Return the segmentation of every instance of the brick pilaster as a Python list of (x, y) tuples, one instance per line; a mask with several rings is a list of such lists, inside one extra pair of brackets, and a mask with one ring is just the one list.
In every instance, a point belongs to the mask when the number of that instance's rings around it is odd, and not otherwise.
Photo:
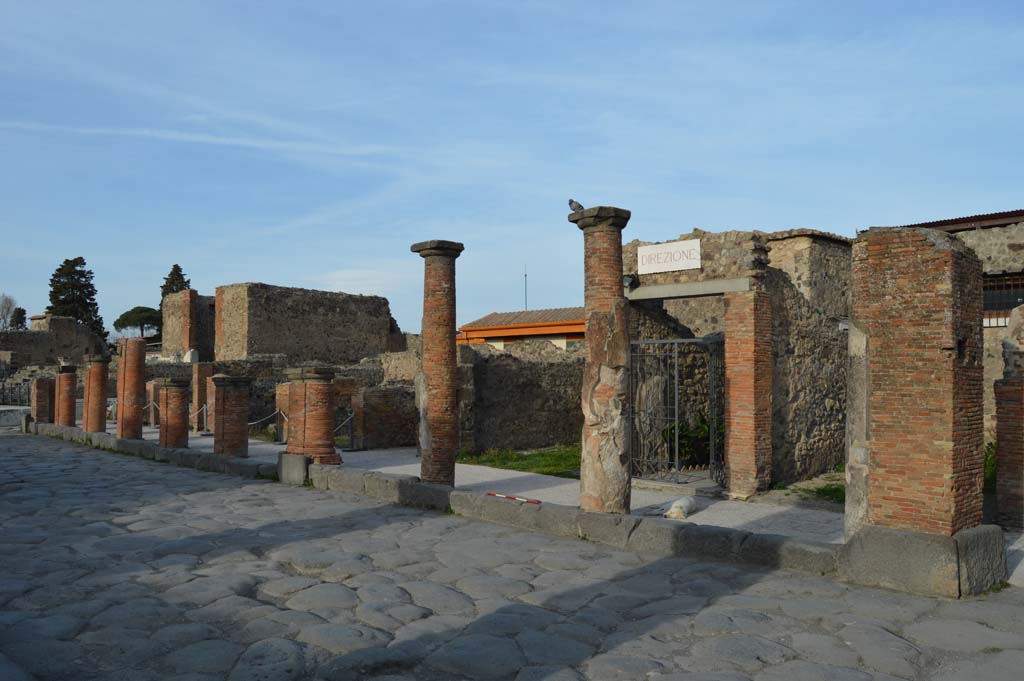
[(336, 451), (334, 445), (335, 389), (333, 384), (334, 370), (328, 367), (300, 367), (286, 370), (286, 375), (289, 380), (288, 411), (288, 438), (287, 453), (308, 456), (317, 464), (339, 464), (343, 461)]
[(159, 427), (159, 443), (161, 447), (184, 448), (188, 447), (189, 429), (188, 419), (189, 399), (189, 383), (186, 379), (164, 378), (159, 379), (158, 401)]
[(1014, 376), (995, 381), (994, 387), (996, 411), (997, 447), (996, 505), (999, 522), (1005, 528), (1024, 529), (1024, 376)]
[(87, 355), (82, 358), (85, 367), (84, 386), (83, 419), (83, 432), (106, 432), (106, 422), (110, 358), (102, 355)]
[(864, 336), (865, 396), (850, 408), (864, 410), (864, 417), (852, 416), (852, 422), (862, 422), (863, 442), (851, 439), (851, 460), (860, 459), (866, 489), (864, 522), (880, 526), (948, 536), (982, 522), (983, 455), (982, 328), (981, 264), (974, 252), (955, 237), (930, 229), (874, 228), (862, 233), (853, 244), (851, 327)]
[(455, 339), (456, 293), (455, 262), (464, 248), (462, 243), (440, 240), (432, 240), (413, 244), (410, 249), (424, 258), (424, 301), (422, 327), (423, 350), (421, 387), (422, 391), (419, 446), (421, 451), (421, 477), (425, 482), (454, 485), (456, 456), (458, 447), (457, 360)]
[(30, 416), (36, 423), (54, 423), (55, 396), (55, 380), (48, 377), (40, 377), (32, 380), (30, 387)]
[(288, 431), (290, 384), (286, 382), (275, 385), (275, 408), (278, 412), (275, 420), (277, 441), (283, 443), (288, 443)]
[(207, 404), (207, 393), (208, 381), (214, 372), (213, 363), (206, 362), (192, 364), (192, 378), (191, 382), (192, 392), (190, 422), (193, 431), (198, 432), (202, 430), (210, 431), (210, 422), (208, 411), (203, 409)]
[(213, 384), (213, 402), (215, 415), (214, 426), (214, 453), (227, 456), (248, 457), (248, 427), (249, 399), (251, 379), (247, 377), (239, 377), (216, 374), (210, 379)]
[(54, 423), (63, 426), (74, 426), (76, 422), (77, 399), (77, 367), (73, 365), (60, 365), (56, 381), (56, 397), (54, 415)]
[(760, 290), (725, 293), (724, 339), (725, 464), (728, 490), (732, 495), (745, 497), (767, 488), (771, 481), (772, 455), (772, 331), (771, 312), (768, 294)]
[(584, 370), (581, 401), (584, 418), (581, 447), (580, 507), (584, 511), (618, 513), (630, 513), (631, 489), (628, 454), (629, 426), (627, 418), (628, 386), (629, 314), (622, 283), (622, 232), (631, 217), (630, 211), (614, 207), (602, 206), (575, 212), (567, 216), (584, 234), (584, 286), (586, 341), (588, 354)]
[(118, 341), (119, 357), (117, 383), (117, 409), (116, 436), (120, 439), (142, 439), (142, 413), (145, 402), (145, 341), (139, 337)]

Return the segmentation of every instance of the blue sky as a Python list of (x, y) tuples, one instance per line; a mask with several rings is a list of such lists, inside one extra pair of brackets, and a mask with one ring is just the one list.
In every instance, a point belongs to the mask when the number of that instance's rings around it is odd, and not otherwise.
[(177, 261), (204, 295), (220, 284), (248, 281), (386, 295), (403, 330), (420, 330), (422, 261), (407, 249), (414, 242), (437, 237), (466, 242), (458, 267), (458, 323), (522, 306), (522, 271), (530, 267), (530, 308), (582, 304), (582, 237), (566, 220), (568, 198), (632, 209), (624, 239), (666, 240), (694, 227), (710, 229), (813, 227), (851, 235), (856, 228), (1023, 208), (1024, 10), (1020, 2), (492, 2), (485, 0), (425, 2), (215, 2), (61, 2), (0, 0), (0, 288), (34, 314), (44, 311), (49, 275), (63, 258), (84, 255), (93, 271), (106, 324), (133, 305), (157, 305), (161, 279)]

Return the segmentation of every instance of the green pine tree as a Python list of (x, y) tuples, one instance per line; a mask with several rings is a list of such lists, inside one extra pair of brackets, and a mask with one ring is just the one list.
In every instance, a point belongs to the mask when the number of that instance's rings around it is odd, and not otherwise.
[(9, 322), (10, 329), (15, 330), (23, 330), (27, 328), (27, 313), (24, 307), (15, 307), (11, 315)]
[(108, 336), (95, 299), (96, 289), (93, 283), (93, 271), (86, 269), (86, 260), (81, 257), (66, 259), (56, 270), (50, 280), (50, 303), (46, 310), (50, 314), (72, 317), (91, 330), (105, 341)]
[(164, 284), (160, 286), (161, 292), (160, 310), (162, 311), (163, 298), (169, 294), (190, 289), (190, 279), (186, 278), (180, 264), (174, 264), (169, 273), (164, 279)]

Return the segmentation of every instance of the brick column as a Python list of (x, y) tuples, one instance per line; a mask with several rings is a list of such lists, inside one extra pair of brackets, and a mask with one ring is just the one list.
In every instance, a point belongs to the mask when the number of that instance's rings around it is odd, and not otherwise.
[(586, 340), (588, 355), (584, 370), (581, 399), (583, 414), (580, 496), (580, 508), (585, 511), (629, 514), (631, 490), (628, 454), (629, 426), (627, 421), (629, 324), (628, 305), (623, 290), (621, 232), (630, 220), (631, 212), (620, 208), (600, 206), (574, 212), (567, 217), (584, 232), (584, 289)]
[(117, 381), (117, 408), (116, 437), (120, 439), (142, 439), (142, 409), (145, 404), (145, 341), (139, 337), (119, 340), (119, 359)]
[(108, 389), (108, 381), (110, 358), (102, 355), (84, 355), (83, 362), (85, 367), (84, 386), (83, 419), (83, 431), (88, 432), (106, 432), (106, 424)]
[(996, 381), (994, 385), (998, 455), (997, 460), (996, 504), (999, 522), (1004, 528), (1024, 529), (1024, 376), (1013, 376)]
[(248, 430), (249, 396), (251, 379), (247, 377), (238, 377), (216, 374), (210, 379), (214, 386), (212, 399), (215, 411), (214, 428), (214, 453), (227, 456), (248, 457)]
[(146, 405), (143, 411), (143, 424), (150, 426), (158, 426), (161, 421), (159, 413), (159, 401), (160, 379), (154, 379), (145, 383), (145, 393)]
[(162, 378), (159, 382), (158, 398), (159, 402), (159, 443), (161, 447), (178, 448), (184, 448), (188, 447), (189, 427), (188, 420), (189, 398), (189, 383), (186, 379)]
[(55, 380), (48, 377), (40, 377), (32, 380), (30, 387), (30, 416), (36, 423), (54, 423), (55, 391)]
[(767, 489), (771, 481), (772, 453), (772, 323), (768, 294), (760, 290), (725, 293), (724, 340), (725, 463), (729, 495), (746, 498), (759, 491)]
[(190, 423), (193, 431), (209, 430), (209, 418), (208, 411), (201, 411), (207, 403), (207, 392), (208, 380), (213, 374), (213, 363), (203, 362), (192, 365), (192, 394)]
[(334, 370), (328, 367), (302, 367), (285, 370), (289, 381), (288, 410), (288, 441), (286, 453), (308, 456), (317, 464), (339, 464), (343, 461), (335, 450), (333, 436), (335, 409), (335, 392), (333, 384)]
[(278, 412), (275, 420), (277, 441), (283, 443), (288, 443), (289, 403), (290, 383), (284, 382), (276, 385), (275, 392), (275, 407)]
[(410, 250), (424, 258), (424, 301), (422, 325), (422, 372), (417, 377), (417, 400), (420, 412), (419, 445), (421, 453), (421, 479), (426, 482), (449, 485), (455, 485), (455, 462), (458, 446), (458, 416), (457, 393), (458, 370), (455, 339), (456, 293), (455, 261), (464, 249), (463, 243), (441, 240), (431, 240), (413, 244)]
[(77, 392), (77, 367), (73, 365), (60, 365), (56, 381), (56, 395), (54, 415), (54, 424), (65, 426), (74, 426), (76, 422)]

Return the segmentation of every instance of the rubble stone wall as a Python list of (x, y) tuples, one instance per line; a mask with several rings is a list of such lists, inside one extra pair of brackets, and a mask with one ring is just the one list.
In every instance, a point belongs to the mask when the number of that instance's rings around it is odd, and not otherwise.
[(404, 343), (404, 337), (391, 316), (387, 298), (281, 287), (258, 283), (244, 283), (218, 287), (216, 311), (216, 361), (249, 359), (282, 354), (289, 363), (320, 362), (330, 364), (354, 363), (361, 359), (394, 349)]
[(32, 317), (30, 330), (0, 331), (0, 351), (11, 352), (11, 359), (16, 360), (17, 365), (9, 368), (16, 369), (20, 366), (55, 364), (59, 358), (64, 358), (75, 364), (80, 364), (83, 355), (92, 354), (103, 354), (106, 349), (103, 340), (72, 318), (52, 315)]

